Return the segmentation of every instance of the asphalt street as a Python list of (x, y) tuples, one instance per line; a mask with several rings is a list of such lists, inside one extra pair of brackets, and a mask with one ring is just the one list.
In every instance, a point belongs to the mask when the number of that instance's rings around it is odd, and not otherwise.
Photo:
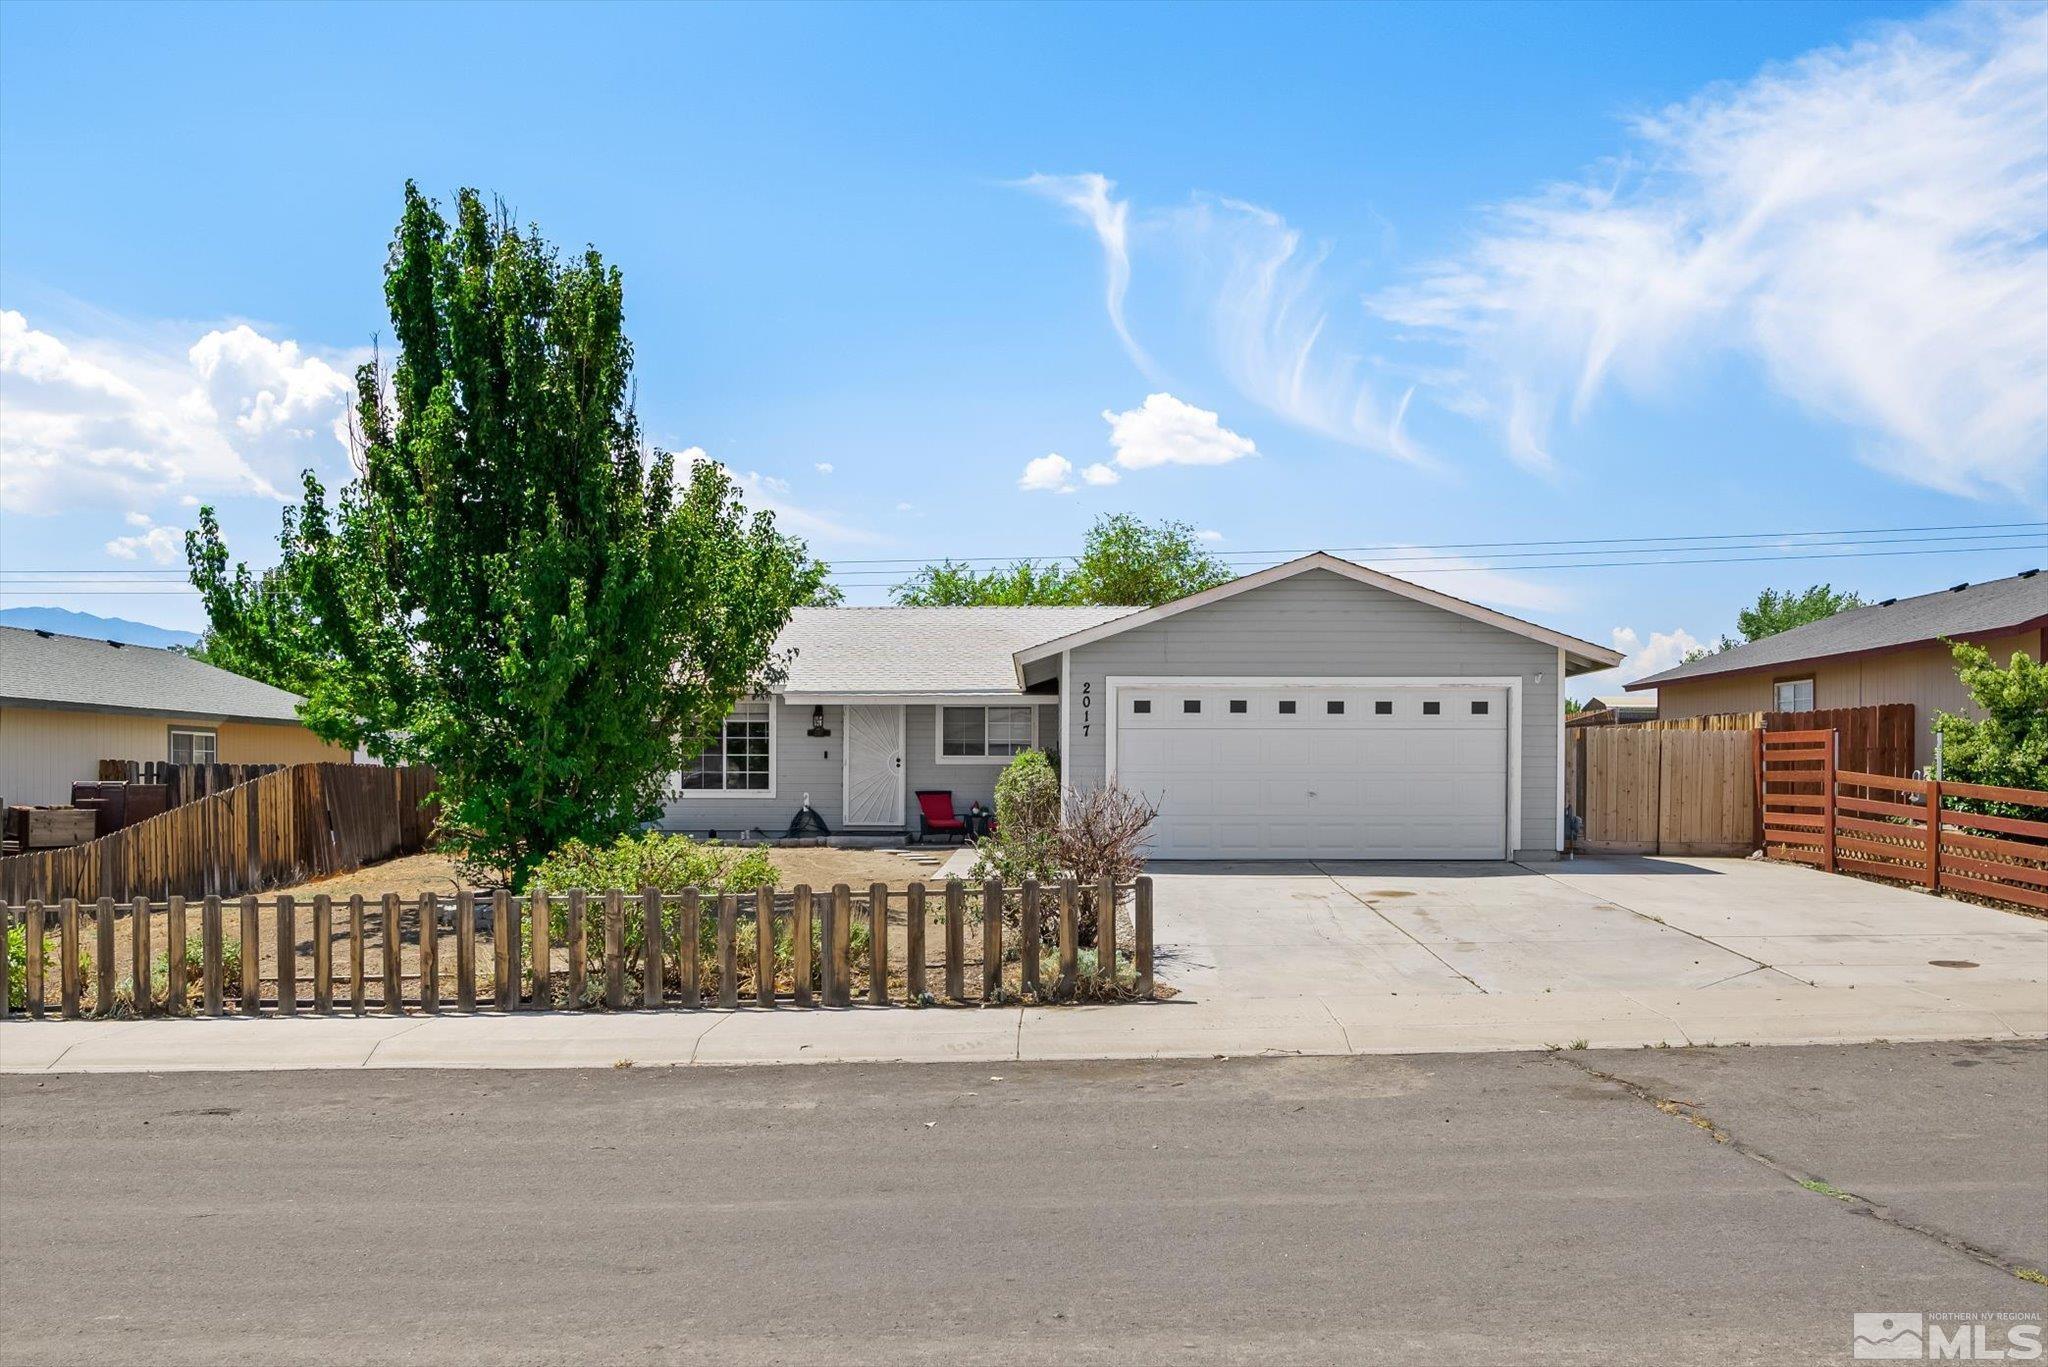
[(510, 1071), (0, 1077), (0, 1362), (610, 1363), (839, 1361), (1736, 1363), (1848, 1362), (1852, 1311), (2043, 1312), (2048, 1290), (2020, 1273), (2048, 1266), (2048, 1045), (1996, 1043), (1244, 1060)]

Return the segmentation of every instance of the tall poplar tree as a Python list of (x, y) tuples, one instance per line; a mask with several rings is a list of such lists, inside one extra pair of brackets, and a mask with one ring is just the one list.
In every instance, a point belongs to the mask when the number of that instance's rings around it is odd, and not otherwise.
[(564, 263), (533, 229), (522, 232), (469, 189), (459, 193), (452, 223), (409, 182), (384, 278), (398, 352), (388, 374), (374, 363), (359, 370), (357, 471), (333, 502), (310, 471), (303, 503), (285, 514), (279, 565), (257, 578), (231, 560), (210, 508), (186, 543), (192, 576), (209, 609), (208, 659), (305, 693), (304, 720), (321, 736), (395, 762), (427, 762), (439, 770), (443, 828), (471, 861), (517, 879), (568, 838), (607, 839), (656, 814), (666, 778), (685, 765), (736, 701), (778, 675), (772, 643), (794, 607), (819, 593), (825, 571), (764, 512), (748, 516), (724, 468), (703, 459), (680, 471), (669, 454), (645, 448), (632, 406), (632, 348), (624, 334), (622, 277), (592, 249)]

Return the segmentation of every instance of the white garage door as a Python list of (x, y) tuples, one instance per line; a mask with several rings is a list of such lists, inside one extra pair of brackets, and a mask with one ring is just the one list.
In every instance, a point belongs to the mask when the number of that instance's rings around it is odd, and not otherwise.
[(1116, 779), (1160, 804), (1150, 854), (1156, 858), (1375, 858), (1498, 859), (1507, 857), (1508, 775), (1508, 696), (1504, 688), (1203, 686), (1195, 687), (1120, 687), (1116, 693)]

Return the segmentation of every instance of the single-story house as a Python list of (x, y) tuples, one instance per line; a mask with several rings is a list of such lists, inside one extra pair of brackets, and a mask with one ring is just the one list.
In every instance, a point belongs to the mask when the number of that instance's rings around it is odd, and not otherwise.
[(68, 803), (72, 782), (97, 780), (100, 759), (122, 759), (187, 763), (240, 763), (349, 762), (351, 752), (321, 740), (296, 719), (297, 695), (197, 661), (179, 651), (0, 626), (0, 801), (24, 804)]
[(1066, 786), (1083, 790), (1113, 780), (1159, 804), (1151, 848), (1155, 858), (1550, 858), (1563, 847), (1563, 680), (1619, 663), (1615, 651), (1320, 552), (1154, 608), (799, 608), (777, 645), (791, 656), (785, 680), (726, 719), (720, 738), (681, 779), (663, 826), (736, 838), (782, 835), (806, 801), (836, 834), (914, 834), (917, 790), (948, 789), (958, 809), (989, 801), (1008, 758), (1028, 747), (1057, 753)]
[(1658, 718), (1658, 699), (1653, 692), (1647, 696), (1609, 695), (1592, 697), (1576, 712), (1567, 716), (1567, 726), (1574, 727), (1625, 724), (1652, 721)]
[(1801, 711), (1909, 702), (1915, 706), (1915, 768), (1927, 769), (1933, 762), (1933, 720), (1937, 710), (1972, 716), (1977, 711), (1956, 673), (1949, 641), (1967, 641), (1984, 647), (2002, 665), (2022, 651), (2037, 660), (2048, 657), (2048, 581), (2032, 569), (2019, 575), (1861, 607), (1714, 654), (1626, 685), (1629, 690), (1657, 689), (1660, 717), (1671, 719), (1730, 712)]

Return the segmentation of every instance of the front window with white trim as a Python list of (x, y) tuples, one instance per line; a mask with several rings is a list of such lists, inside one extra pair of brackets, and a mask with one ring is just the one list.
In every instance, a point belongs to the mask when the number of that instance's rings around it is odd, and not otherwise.
[(1035, 708), (1028, 706), (944, 706), (940, 708), (939, 755), (941, 762), (1010, 758), (1033, 746), (1035, 739)]
[(1815, 710), (1814, 679), (1810, 677), (1801, 679), (1777, 681), (1774, 686), (1774, 710), (1782, 712), (1807, 712)]
[(772, 794), (774, 734), (768, 702), (744, 702), (735, 707), (694, 762), (679, 775), (679, 788), (684, 791), (718, 791), (766, 796)]
[(172, 727), (169, 732), (168, 760), (173, 764), (213, 764), (217, 762), (217, 732), (210, 729), (184, 728)]

